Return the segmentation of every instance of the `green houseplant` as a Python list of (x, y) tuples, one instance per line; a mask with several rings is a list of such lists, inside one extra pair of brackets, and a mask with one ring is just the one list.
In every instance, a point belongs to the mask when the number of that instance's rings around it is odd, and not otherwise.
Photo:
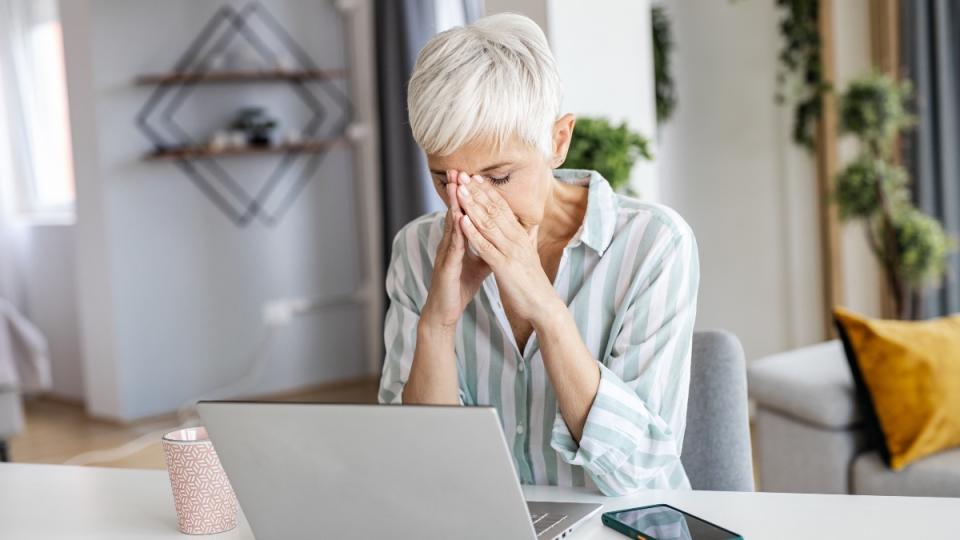
[(670, 57), (674, 44), (672, 36), (671, 23), (665, 8), (661, 6), (654, 6), (651, 11), (651, 18), (653, 45), (654, 85), (657, 121), (661, 123), (665, 122), (673, 113), (677, 104), (676, 89), (670, 66)]
[(869, 245), (881, 264), (899, 317), (908, 319), (913, 313), (915, 294), (942, 279), (946, 269), (947, 258), (954, 246), (940, 223), (913, 206), (908, 188), (909, 178), (907, 172), (893, 160), (893, 145), (898, 134), (913, 123), (912, 117), (905, 111), (905, 103), (911, 92), (909, 84), (884, 75), (873, 74), (853, 80), (840, 98), (839, 107), (840, 132), (856, 138), (859, 144), (859, 155), (836, 175), (834, 196), (842, 220), (861, 219), (865, 221)]
[(830, 85), (824, 80), (821, 61), (821, 45), (818, 26), (819, 22), (819, 0), (775, 0), (781, 15), (778, 25), (782, 39), (781, 48), (778, 54), (780, 68), (777, 74), (777, 88), (776, 99), (779, 104), (794, 103), (792, 137), (795, 143), (811, 151), (814, 147), (816, 129), (822, 106), (823, 95), (830, 91)]
[(576, 169), (592, 169), (600, 173), (616, 191), (621, 191), (627, 186), (631, 169), (638, 158), (652, 159), (648, 139), (641, 134), (631, 131), (624, 122), (616, 126), (606, 119), (583, 117), (577, 119), (564, 167)]

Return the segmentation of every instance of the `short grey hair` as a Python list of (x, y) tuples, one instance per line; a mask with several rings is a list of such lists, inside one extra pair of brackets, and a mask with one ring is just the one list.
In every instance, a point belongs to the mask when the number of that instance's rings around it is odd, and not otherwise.
[(490, 138), (500, 148), (513, 134), (548, 156), (552, 153), (552, 128), (560, 113), (562, 89), (558, 68), (543, 31), (530, 18), (512, 13), (503, 13), (481, 18), (472, 24), (447, 30), (433, 37), (420, 52), (408, 85), (408, 109), (410, 125), (417, 144), (428, 154), (447, 155), (480, 137)]

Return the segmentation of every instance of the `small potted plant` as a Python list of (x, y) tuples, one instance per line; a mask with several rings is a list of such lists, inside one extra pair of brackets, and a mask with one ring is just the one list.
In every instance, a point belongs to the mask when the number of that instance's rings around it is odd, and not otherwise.
[(638, 133), (631, 131), (624, 122), (615, 127), (608, 119), (583, 117), (577, 119), (564, 167), (574, 169), (592, 169), (600, 173), (610, 184), (615, 191), (629, 190), (628, 183), (631, 170), (636, 161), (641, 157), (648, 160), (652, 159), (648, 139)]
[(239, 110), (230, 126), (232, 130), (240, 131), (246, 134), (247, 144), (254, 146), (270, 146), (272, 143), (272, 136), (274, 131), (277, 126), (277, 121), (267, 116), (263, 108), (259, 107), (246, 107)]

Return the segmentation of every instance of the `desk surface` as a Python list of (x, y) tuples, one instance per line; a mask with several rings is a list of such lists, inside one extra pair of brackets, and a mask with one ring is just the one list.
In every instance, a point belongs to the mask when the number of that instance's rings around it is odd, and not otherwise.
[[(530, 485), (524, 491), (529, 500), (597, 501), (605, 505), (604, 511), (662, 502), (669, 503), (740, 533), (747, 539), (871, 538), (960, 539), (960, 499), (754, 493), (653, 491), (622, 498), (607, 498), (577, 490)], [(23, 464), (0, 464), (0, 538), (50, 539), (54, 538), (139, 539), (163, 539), (188, 538), (177, 531), (174, 506), (166, 471)], [(602, 525), (599, 516), (573, 534), (573, 540), (620, 539), (624, 537)], [(213, 539), (253, 539), (245, 519), (240, 524), (234, 531), (206, 537)]]

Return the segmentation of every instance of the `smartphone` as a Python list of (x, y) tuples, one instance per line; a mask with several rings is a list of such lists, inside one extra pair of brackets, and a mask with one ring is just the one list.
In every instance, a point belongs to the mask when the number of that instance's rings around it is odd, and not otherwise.
[(653, 505), (603, 513), (602, 522), (607, 526), (629, 537), (639, 540), (742, 540), (742, 536), (738, 534), (666, 504)]

